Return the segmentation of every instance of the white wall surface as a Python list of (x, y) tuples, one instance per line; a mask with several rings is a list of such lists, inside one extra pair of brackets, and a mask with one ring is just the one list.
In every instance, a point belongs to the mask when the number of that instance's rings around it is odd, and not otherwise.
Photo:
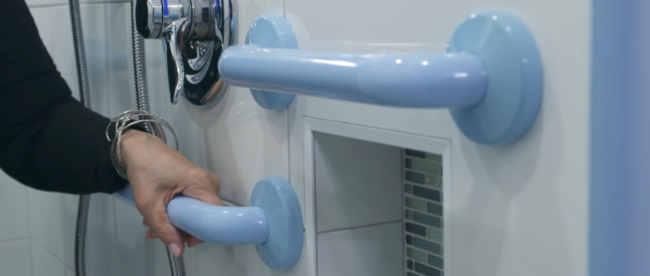
[[(210, 110), (199, 110), (181, 103), (176, 106), (169, 105), (164, 62), (159, 41), (146, 41), (152, 111), (164, 117), (175, 127), (181, 142), (181, 151), (200, 165), (218, 174), (223, 182), (222, 198), (240, 205), (247, 205), (254, 185), (260, 178), (274, 175), (289, 176), (303, 204), (306, 191), (304, 169), (315, 161), (303, 157), (304, 118), (308, 117), (450, 141), (453, 196), (450, 216), (453, 235), (452, 275), (471, 276), (558, 275), (587, 276), (587, 228), (590, 1), (480, 0), (454, 1), (420, 0), (404, 2), (357, 0), (240, 0), (239, 43), (243, 42), (246, 30), (253, 19), (262, 14), (287, 14), (298, 31), (300, 49), (360, 52), (441, 52), (455, 27), (470, 12), (488, 9), (505, 9), (517, 13), (531, 28), (539, 45), (544, 65), (545, 91), (541, 113), (531, 133), (516, 145), (500, 148), (479, 147), (461, 135), (446, 110), (419, 110), (386, 108), (299, 96), (289, 111), (266, 111), (256, 105), (245, 88), (230, 89), (220, 105)], [(0, 274), (15, 275), (72, 275), (77, 196), (37, 192), (24, 187), (5, 177), (0, 178)], [(107, 117), (135, 106), (129, 36), (129, 2), (95, 0), (81, 2), (93, 107)], [(92, 196), (87, 254), (89, 275), (169, 275), (164, 247), (158, 242), (145, 241), (140, 215), (132, 208), (105, 195)], [(294, 271), (272, 272), (261, 263), (253, 247), (202, 245), (185, 254), (189, 275), (305, 275), (316, 265), (305, 255)], [(64, 77), (76, 93), (77, 86), (67, 0), (29, 0), (29, 4), (45, 43)], [(313, 249), (314, 244), (307, 244), (305, 249)]]

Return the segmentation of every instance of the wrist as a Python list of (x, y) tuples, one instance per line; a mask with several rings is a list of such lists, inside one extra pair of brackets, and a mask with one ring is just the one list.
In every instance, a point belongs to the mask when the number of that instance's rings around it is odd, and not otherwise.
[(132, 157), (138, 149), (143, 149), (145, 143), (149, 140), (151, 135), (145, 132), (131, 129), (124, 132), (121, 137), (120, 147), (119, 151), (120, 151), (121, 160), (124, 165), (127, 169), (132, 162)]

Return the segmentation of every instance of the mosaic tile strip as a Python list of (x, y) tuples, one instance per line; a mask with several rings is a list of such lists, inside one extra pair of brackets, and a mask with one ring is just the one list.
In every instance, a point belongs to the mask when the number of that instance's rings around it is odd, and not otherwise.
[(443, 218), (442, 175), (442, 156), (408, 149), (404, 149), (403, 154), (403, 171), (404, 219), (404, 259), (405, 276), (444, 276)]

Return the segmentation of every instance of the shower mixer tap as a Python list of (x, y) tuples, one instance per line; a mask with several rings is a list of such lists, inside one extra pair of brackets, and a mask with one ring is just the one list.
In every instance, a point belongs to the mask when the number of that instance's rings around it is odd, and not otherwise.
[(217, 68), (217, 63), (222, 52), (236, 41), (236, 0), (135, 0), (134, 18), (138, 33), (146, 39), (159, 39), (164, 41), (163, 45), (167, 61), (167, 69), (171, 103), (176, 104), (180, 95), (193, 105), (201, 107), (209, 107), (217, 103), (227, 88), (227, 84), (223, 81)]

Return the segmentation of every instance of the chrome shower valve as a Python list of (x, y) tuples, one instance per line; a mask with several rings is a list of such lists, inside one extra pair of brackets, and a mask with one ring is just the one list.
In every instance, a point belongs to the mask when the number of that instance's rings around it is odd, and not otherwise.
[(236, 41), (236, 9), (235, 0), (136, 0), (134, 16), (138, 32), (146, 39), (161, 39), (166, 53), (167, 61), (167, 68), (171, 103), (176, 104), (180, 95), (193, 105), (201, 107), (209, 107), (216, 104), (228, 87), (222, 79), (217, 68), (217, 63), (222, 52)]

